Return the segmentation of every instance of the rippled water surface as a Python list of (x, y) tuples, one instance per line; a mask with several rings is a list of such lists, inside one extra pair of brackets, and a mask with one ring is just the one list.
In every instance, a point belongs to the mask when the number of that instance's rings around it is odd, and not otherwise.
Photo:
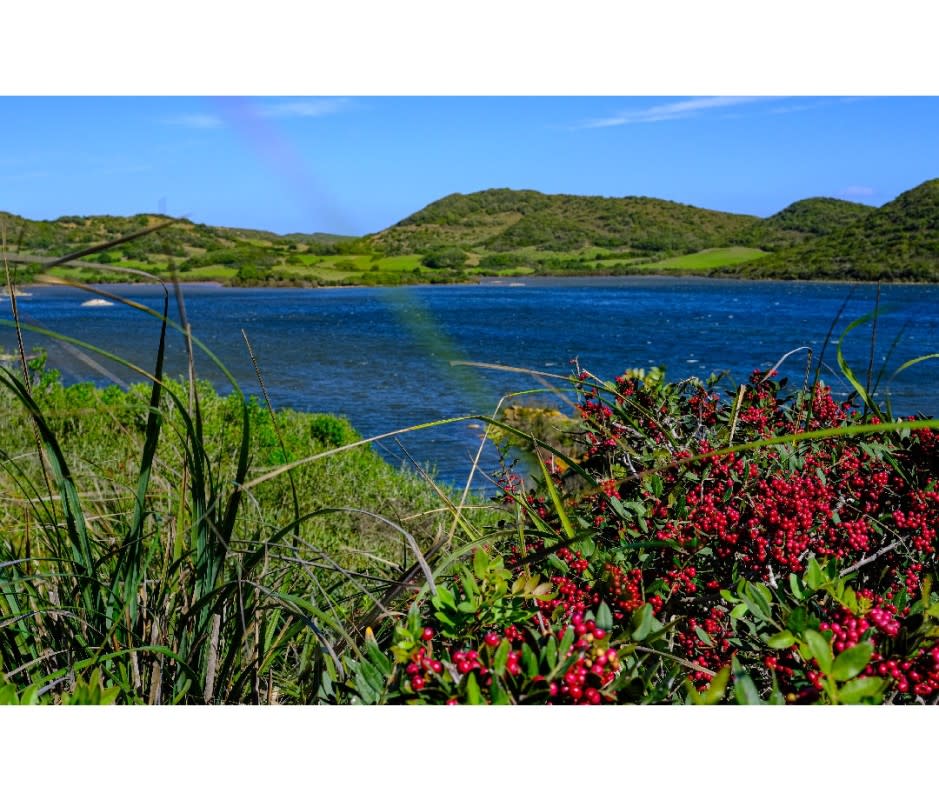
[[(363, 435), (373, 435), (433, 420), (475, 413), (491, 413), (502, 394), (541, 386), (532, 376), (450, 364), (454, 361), (478, 361), (569, 375), (572, 360), (600, 377), (611, 378), (630, 367), (664, 366), (671, 380), (725, 370), (741, 381), (754, 369), (770, 367), (790, 350), (808, 345), (818, 355), (833, 323), (841, 315), (824, 356), (823, 378), (845, 396), (849, 388), (836, 367), (835, 344), (849, 323), (873, 310), (876, 287), (829, 284), (638, 277), (491, 282), (478, 285), (406, 288), (292, 289), (227, 289), (206, 285), (185, 286), (186, 310), (195, 335), (226, 364), (246, 391), (257, 392), (257, 381), (241, 330), (247, 333), (274, 405), (344, 414)], [(928, 360), (886, 380), (907, 359), (939, 351), (939, 286), (883, 286), (874, 344), (873, 373), (883, 372), (879, 395), (889, 393), (896, 414), (939, 414), (939, 359)], [(92, 295), (61, 287), (34, 287), (19, 302), (24, 321), (101, 347), (150, 369), (160, 327), (153, 317), (119, 304), (105, 307), (82, 306)], [(440, 477), (455, 482), (465, 478), (481, 432), (470, 423), (462, 422), (404, 435), (400, 441), (417, 461), (436, 464)], [(46, 347), (50, 362), (68, 380), (133, 380), (132, 373), (108, 360), (28, 331), (27, 348)], [(868, 323), (851, 332), (845, 340), (845, 355), (857, 374), (866, 375), (871, 357), (872, 326)], [(162, 302), (160, 287), (129, 286), (111, 290), (154, 309)], [(801, 383), (806, 363), (804, 351), (784, 363), (781, 373)], [(185, 361), (178, 334), (169, 355), (169, 373), (182, 375)], [(205, 356), (197, 361), (199, 373), (223, 389), (224, 378)], [(15, 346), (12, 330), (1, 327), (0, 342), (9, 352)], [(402, 449), (389, 441), (383, 454), (394, 462), (402, 457)], [(3, 300), (2, 319), (10, 320), (9, 301)]]

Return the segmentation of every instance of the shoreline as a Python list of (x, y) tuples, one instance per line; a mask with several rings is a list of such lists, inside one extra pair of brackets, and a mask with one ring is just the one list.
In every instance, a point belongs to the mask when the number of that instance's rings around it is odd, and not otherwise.
[[(176, 284), (154, 277), (152, 281), (131, 281), (98, 282), (75, 285), (55, 282), (35, 281), (15, 285), (17, 297), (29, 297), (23, 293), (39, 288), (73, 288), (81, 291), (83, 286), (101, 290), (167, 286), (177, 285), (182, 288), (198, 288), (234, 290), (274, 289), (287, 291), (294, 290), (384, 289), (395, 290), (414, 288), (457, 286), (501, 286), (505, 288), (521, 288), (530, 284), (563, 283), (581, 281), (596, 283), (629, 280), (641, 281), (655, 279), (676, 280), (698, 280), (712, 282), (780, 283), (789, 285), (800, 284), (827, 284), (868, 286), (885, 285), (937, 286), (939, 281), (875, 280), (868, 281), (830, 278), (790, 278), (717, 275), (689, 273), (645, 272), (641, 273), (607, 274), (583, 273), (562, 275), (484, 276), (472, 280), (436, 282), (432, 281), (414, 281), (395, 285), (362, 283), (336, 284), (329, 285), (284, 283), (228, 284), (216, 280), (194, 281), (180, 281)], [(9, 293), (5, 288), (0, 296), (9, 298)]]

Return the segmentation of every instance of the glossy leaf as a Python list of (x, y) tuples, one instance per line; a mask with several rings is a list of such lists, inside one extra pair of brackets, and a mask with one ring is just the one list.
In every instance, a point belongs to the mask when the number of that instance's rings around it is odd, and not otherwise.
[(635, 626), (632, 636), (633, 640), (638, 641), (643, 641), (651, 631), (652, 627), (653, 614), (653, 610), (651, 605), (647, 603), (633, 613), (632, 620)]
[(839, 689), (839, 698), (842, 703), (849, 704), (855, 704), (868, 700), (874, 703), (881, 702), (883, 690), (886, 685), (885, 681), (878, 677), (868, 676), (853, 679)]
[(597, 610), (595, 618), (595, 622), (598, 627), (609, 632), (613, 625), (613, 616), (609, 607), (605, 602), (601, 602)]
[(831, 674), (836, 680), (846, 681), (860, 674), (868, 664), (873, 652), (873, 644), (869, 641), (865, 641), (843, 651), (835, 658), (831, 668)]
[(812, 657), (814, 658), (822, 672), (827, 675), (831, 675), (833, 659), (831, 647), (828, 641), (819, 632), (810, 629), (805, 631), (804, 636), (806, 644)]
[(509, 640), (504, 638), (497, 648), (493, 657), (493, 671), (500, 677), (504, 675), (508, 655), (511, 649), (511, 644)]
[(771, 636), (766, 640), (766, 644), (771, 648), (776, 649), (786, 649), (792, 646), (795, 642), (795, 637), (790, 631), (785, 630)]
[(470, 672), (467, 676), (466, 681), (466, 694), (467, 702), (471, 705), (478, 705), (485, 704), (478, 684), (476, 676), (474, 672)]

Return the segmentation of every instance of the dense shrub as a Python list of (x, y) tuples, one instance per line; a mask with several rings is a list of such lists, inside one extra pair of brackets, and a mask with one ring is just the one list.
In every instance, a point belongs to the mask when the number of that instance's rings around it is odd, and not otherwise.
[(466, 263), (467, 255), (462, 249), (455, 247), (448, 247), (432, 251), (422, 258), (421, 263), (427, 267), (439, 269), (455, 269), (461, 267)]
[(721, 398), (713, 383), (666, 384), (658, 374), (627, 374), (608, 384), (583, 373), (577, 383), (581, 424), (574, 436), (581, 460), (543, 462), (543, 481), (532, 489), (508, 471), (503, 477), (501, 500), (510, 516), (498, 545), (476, 545), (471, 560), (451, 568), (431, 596), (416, 598), (407, 622), (394, 628), (385, 653), (375, 642), (347, 685), (364, 702), (471, 703), (845, 702), (934, 702), (939, 696), (939, 599), (933, 590), (939, 525), (939, 437), (929, 423), (907, 421), (861, 436), (859, 423), (879, 424), (877, 417), (836, 403), (825, 385), (787, 395), (784, 384), (756, 372), (747, 384)]

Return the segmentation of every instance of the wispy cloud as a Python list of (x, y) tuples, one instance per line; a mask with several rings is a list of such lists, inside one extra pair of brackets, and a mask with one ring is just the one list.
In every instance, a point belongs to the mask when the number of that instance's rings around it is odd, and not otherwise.
[(223, 125), (223, 120), (217, 115), (206, 113), (192, 113), (188, 114), (180, 114), (164, 118), (163, 122), (165, 124), (198, 129), (209, 129), (218, 128)]
[(871, 197), (876, 194), (876, 190), (871, 187), (860, 185), (852, 185), (841, 190), (840, 195), (843, 197)]
[[(262, 102), (252, 103), (247, 106), (250, 112), (259, 117), (274, 119), (307, 118), (316, 118), (338, 113), (352, 107), (348, 98), (309, 98), (311, 99), (288, 100), (277, 102)], [(226, 116), (212, 113), (185, 113), (165, 117), (162, 121), (165, 124), (194, 129), (210, 130), (226, 126), (229, 121)]]
[(319, 117), (338, 113), (349, 107), (349, 101), (345, 98), (326, 98), (322, 99), (308, 99), (282, 102), (271, 104), (259, 104), (256, 111), (260, 116), (272, 118), (306, 118)]
[(584, 128), (594, 128), (668, 121), (699, 116), (713, 110), (763, 101), (772, 98), (752, 97), (702, 97), (651, 106), (646, 108), (624, 111), (609, 117), (587, 121), (577, 127)]
[(810, 110), (829, 104), (826, 102), (817, 102), (813, 103), (805, 103), (781, 106), (768, 109), (768, 113), (773, 114), (787, 114)]

